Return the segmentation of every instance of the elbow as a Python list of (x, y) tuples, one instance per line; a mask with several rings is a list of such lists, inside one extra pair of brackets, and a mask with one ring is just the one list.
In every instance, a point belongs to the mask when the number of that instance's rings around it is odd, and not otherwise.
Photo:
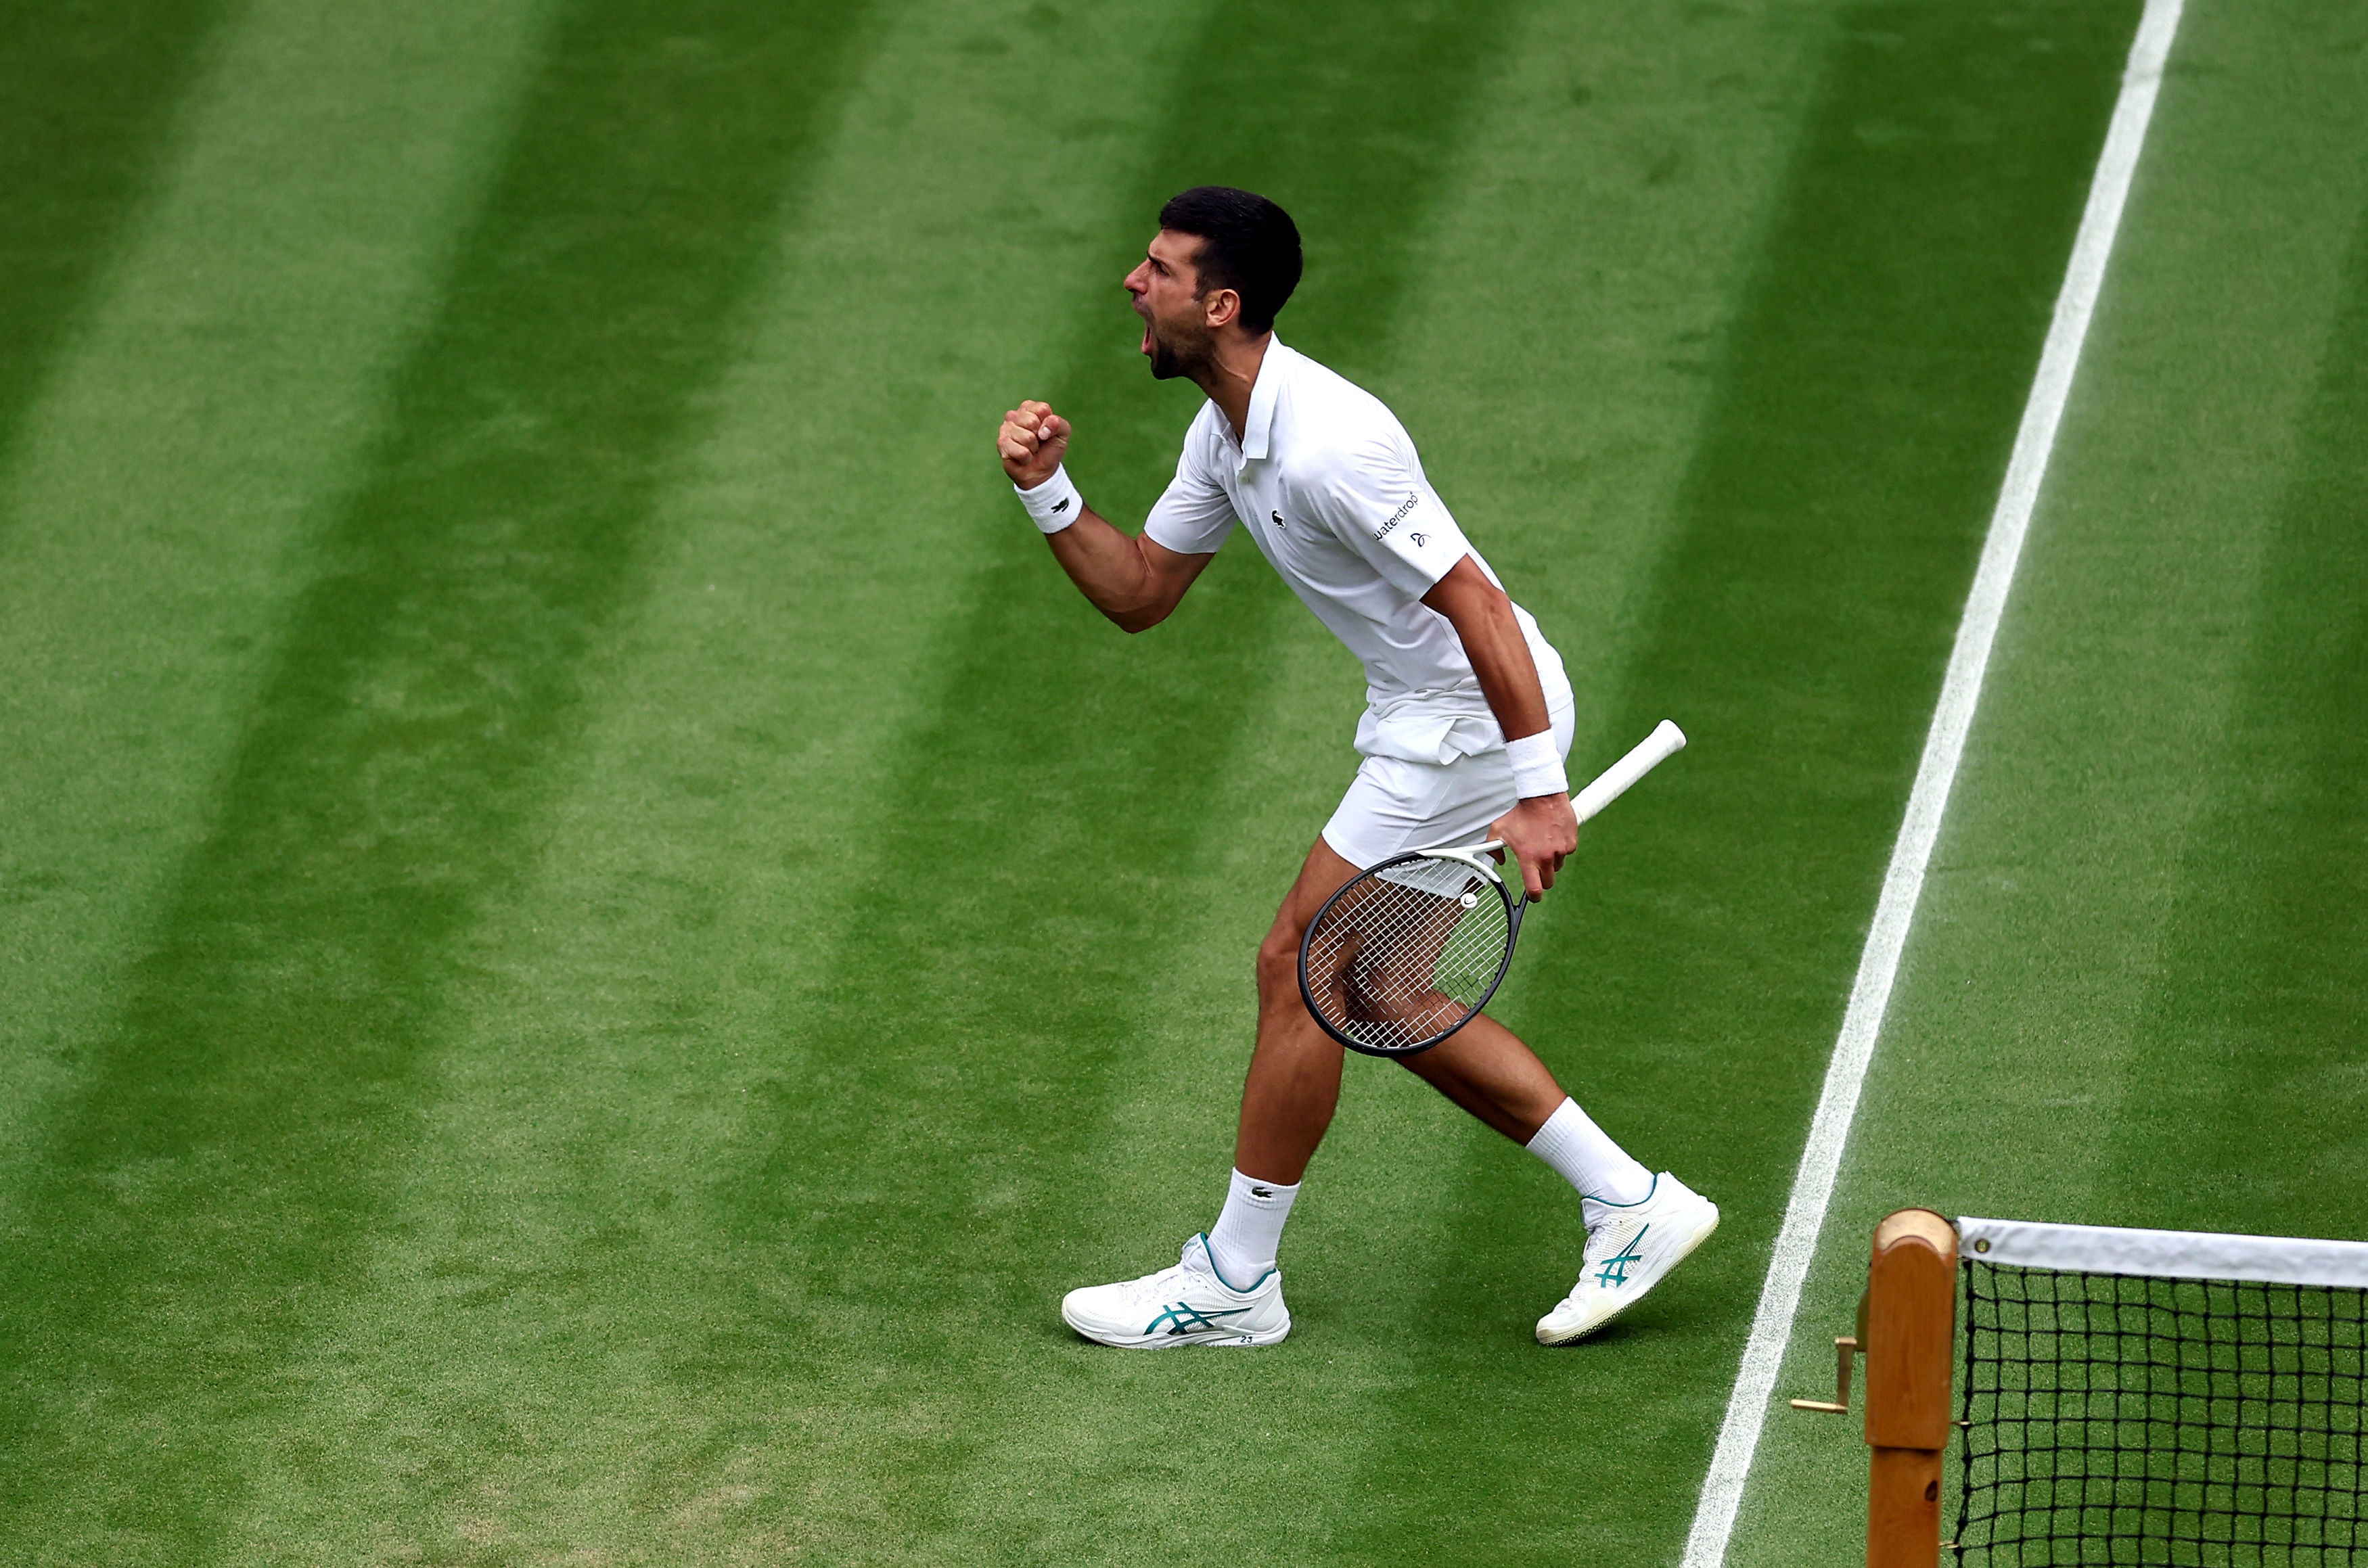
[(1176, 607), (1176, 597), (1153, 592), (1096, 597), (1095, 606), (1111, 623), (1131, 635), (1145, 631), (1164, 621)]
[(1152, 605), (1121, 608), (1104, 608), (1105, 616), (1121, 631), (1131, 635), (1145, 631), (1166, 620), (1170, 607)]

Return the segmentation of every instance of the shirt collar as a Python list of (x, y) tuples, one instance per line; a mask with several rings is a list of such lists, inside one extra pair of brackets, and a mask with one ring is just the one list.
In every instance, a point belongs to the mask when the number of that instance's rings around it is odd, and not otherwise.
[(1265, 460), (1269, 454), (1269, 440), (1274, 407), (1281, 381), (1288, 372), (1288, 360), (1294, 356), (1277, 336), (1269, 338), (1252, 392), (1241, 449), (1242, 461)]

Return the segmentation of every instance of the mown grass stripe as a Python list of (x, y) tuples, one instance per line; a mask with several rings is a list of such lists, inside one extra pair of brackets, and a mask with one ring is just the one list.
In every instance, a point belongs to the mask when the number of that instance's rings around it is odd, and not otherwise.
[(7, 192), (7, 210), (0, 231), (0, 475), (13, 452), (19, 426), (149, 188), (154, 170), (173, 144), (172, 117), (226, 10), (221, 0), (130, 0), (121, 4), (28, 5), (13, 8), (0, 37), (0, 191)]
[(183, 857), (200, 840), (278, 629), (305, 582), (308, 543), (334, 515), (385, 416), (386, 384), (415, 342), (458, 233), (472, 210), (544, 6), (518, 0), (456, 15), (434, 0), (381, 5), (359, 21), (308, 0), (262, 0), (243, 9), (188, 98), (163, 178), (24, 427), (0, 502), (0, 726), (14, 738), (0, 761), (0, 1202), (13, 1194), (27, 1131), (83, 1067)]
[[(918, 5), (882, 18), (822, 161), (790, 210), (696, 451), (684, 450), (656, 506), (657, 551), (643, 599), (589, 663), (584, 758), (545, 815), (551, 835), (532, 876), (490, 901), (449, 1043), (435, 1053), (436, 1096), (357, 1289), (298, 1353), (307, 1399), (283, 1421), (307, 1446), (275, 1449), (230, 1533), (309, 1561), (370, 1537), (392, 1555), (470, 1540), (484, 1551), (674, 1562), (878, 1541), (877, 1478), (858, 1460), (873, 1409), (780, 1396), (816, 1345), (784, 1324), (780, 1303), (805, 1277), (767, 1221), (751, 1230), (742, 1189), (815, 1056), (843, 1054), (847, 1042), (780, 1021), (830, 969), (911, 722), (933, 713), (942, 618), (967, 609), (961, 567), (1019, 518), (980, 500), (996, 468), (985, 437), (1013, 376), (1063, 358), (1041, 323), (1073, 319), (1051, 284), (1107, 246), (1114, 186), (1132, 193), (1161, 67), (1198, 15), (983, 16), (975, 7)], [(1048, 65), (1104, 95), (1047, 123), (1041, 94)], [(1061, 147), (1062, 179), (1049, 186), (1007, 151), (1034, 138)], [(467, 1471), (450, 1486), (411, 1483), (421, 1463)], [(1030, 305), (1014, 308), (1012, 278), (1033, 278)]]
[(1809, 1265), (1814, 1257), (1855, 1111), (1970, 730), (1999, 625), (2096, 307), (2181, 9), (2180, 0), (2150, 0), (2138, 29), (2038, 368), (1965, 607), (1837, 1043), (1804, 1147), (1733, 1394), (1688, 1540), (1687, 1562), (1711, 1568), (1723, 1560)]
[[(2335, 1076), (2237, 1090), (2257, 1044), (2265, 1062), (2285, 1050), (2271, 1012), (2236, 1034), (2185, 1008), (2238, 971), (2233, 950), (2205, 962), (2181, 949), (2190, 921), (2240, 947), (2254, 924), (2227, 868), (2275, 857), (2280, 840), (2323, 844), (2296, 819), (2271, 829), (2266, 815), (2288, 810), (2297, 745), (2252, 690), (2247, 660), (2285, 596), (2265, 590), (2281, 512), (2294, 497), (2313, 401), (2368, 187), (2368, 168), (2314, 152), (2356, 142), (2362, 126), (2357, 23), (2301, 4), (2266, 12), (2190, 6), (2033, 535), (1996, 652), (1978, 739), (1964, 762), (1777, 1392), (1803, 1395), (1831, 1377), (1832, 1345), (1864, 1285), (1866, 1235), (1883, 1213), (1907, 1203), (2107, 1223), (2340, 1233), (2355, 1142), (2316, 1123), (2321, 1107), (2339, 1116), (2347, 1093)], [(1838, 1466), (1856, 1439), (1841, 1425), (1777, 1412), (1764, 1430), (1729, 1562), (1774, 1565), (1828, 1560), (1863, 1546), (1863, 1492)], [(2219, 1138), (2273, 1104), (2279, 1121), (2241, 1155)], [(2260, 980), (2305, 971), (2253, 953)]]
[(1671, 544), (1678, 492), (1713, 389), (1713, 356), (1766, 233), (1795, 134), (1828, 45), (1830, 5), (1777, 13), (1702, 7), (1673, 29), (1665, 16), (1597, 0), (1563, 0), (1534, 9), (1484, 91), (1488, 104), (1425, 244), (1426, 278), (1395, 359), (1393, 405), (1420, 443), (1427, 471), (1573, 670), (1580, 752), (1626, 746), (1611, 727), (1661, 553)]
[[(1454, 1517), (1470, 1551), (1598, 1552), (1650, 1562), (1674, 1557), (1733, 1364), (1710, 1347), (1741, 1339), (1814, 1089), (1914, 767), (1917, 745), (2019, 415), (2129, 35), (2130, 13), (2065, 5), (1847, 6), (1757, 269), (1717, 358), (1714, 400), (1681, 494), (1681, 519), (1621, 696), (1621, 736), (1673, 715), (1694, 739), (1685, 754), (1588, 831), (1567, 900), (1525, 942), (1515, 1014), (1585, 1104), (1655, 1168), (1669, 1168), (1723, 1204), (1721, 1234), (1660, 1294), (1579, 1348), (1536, 1357), (1534, 1378), (1502, 1381), (1486, 1406), (1459, 1398), (1576, 1275), (1577, 1227), (1539, 1206), (1537, 1175), (1474, 1141), (1466, 1206), (1417, 1316), (1422, 1350), (1385, 1451), (1453, 1453), (1457, 1462), (1395, 1473), (1361, 1543), (1373, 1552)], [(1499, 1502), (1485, 1513), (1458, 1512), (1448, 1501), (1474, 1472), (1507, 1478)], [(1656, 1497), (1670, 1506), (1620, 1510), (1572, 1503), (1579, 1496)]]
[[(1210, 811), (1290, 602), (1263, 562), (1238, 548), (1216, 564), (1175, 621), (1145, 640), (1127, 642), (1079, 601), (990, 477), (978, 513), (1000, 541), (975, 583), (932, 718), (905, 743), (852, 936), (829, 986), (791, 1020), (797, 1039), (817, 1040), (811, 1077), (781, 1087), (775, 1162), (749, 1180), (746, 1224), (771, 1229), (800, 1259), (799, 1293), (852, 1316), (799, 1312), (781, 1331), (809, 1347), (799, 1399), (855, 1401), (859, 1428), (887, 1446), (866, 1464), (916, 1483), (870, 1494), (908, 1541), (1027, 1540), (1044, 1551), (1096, 1533), (1149, 1476), (1029, 1504), (1008, 1484), (1015, 1466), (1058, 1472), (1076, 1461), (1039, 1449), (1034, 1415), (1002, 1446), (982, 1450), (963, 1430), (917, 1420), (909, 1390), (856, 1376), (874, 1334), (946, 1346), (935, 1404), (1012, 1389), (1017, 1356), (1072, 1353), (1052, 1307), (1079, 1275), (1146, 1269), (1180, 1238), (1133, 1238), (1121, 1257), (1071, 1195), (1106, 1187), (1104, 1101), (1114, 1056), (1201, 1029), (1146, 1013), (1161, 971), (1220, 960), (1162, 941), (1178, 918), (1176, 876), (1221, 829)], [(1384, 354), (1421, 220), (1471, 97), (1463, 89), (1499, 36), (1500, 14), (1413, 0), (1387, 8), (1326, 5), (1282, 18), (1252, 5), (1221, 6), (1201, 36), (1227, 40), (1221, 56), (1194, 46), (1176, 63), (1167, 119), (1106, 241), (1106, 263), (1053, 394), (1080, 422), (1075, 471), (1090, 499), (1124, 520), (1138, 517), (1167, 476), (1197, 394), (1148, 381), (1117, 282), (1150, 234), (1160, 200), (1186, 184), (1217, 180), (1268, 189), (1313, 236), (1310, 279), (1281, 323), (1285, 338), (1362, 375)], [(973, 1514), (957, 1517), (928, 1478), (951, 1469)], [(981, 1168), (996, 1173), (991, 1206), (969, 1195)], [(1018, 1332), (972, 1335), (982, 1313)], [(1087, 1361), (1084, 1377), (1138, 1375)], [(1223, 1148), (1207, 1163), (1214, 1201)]]
[[(2218, 798), (2180, 867), (2182, 888), (2139, 1037), (2175, 1044), (2156, 1053), (2114, 1128), (2099, 1208), (2143, 1222), (2352, 1238), (2368, 1233), (2368, 1075), (2361, 1072), (2360, 998), (2368, 993), (2368, 731), (2358, 721), (2368, 710), (2368, 210), (2351, 236), (2342, 300), (2280, 504), (2258, 593), (2247, 665), (2230, 701), (2226, 742), (2211, 755)], [(2179, 1149), (2175, 1169), (2164, 1170), (2163, 1151)]]
[(217, 828), (183, 867), (171, 909), (85, 1087), (49, 1136), (41, 1199), (9, 1246), (0, 1340), (19, 1396), (1, 1434), (7, 1529), (56, 1553), (97, 1538), (174, 1561), (199, 1561), (220, 1545), (211, 1524), (241, 1492), (241, 1447), (279, 1405), (271, 1379), (313, 1310), (307, 1292), (336, 1292), (416, 1120), (419, 1053), (439, 1038), (479, 908), (530, 865), (552, 779), (581, 722), (575, 664), (634, 593), (648, 557), (644, 529), (660, 472), (688, 433), (793, 178), (813, 156), (867, 13), (856, 6), (786, 17), (732, 5), (592, 0), (570, 9), (551, 45), (483, 220), (461, 247), (436, 325), (399, 379), (392, 430), (324, 546), (324, 571), (297, 608), (229, 778)]

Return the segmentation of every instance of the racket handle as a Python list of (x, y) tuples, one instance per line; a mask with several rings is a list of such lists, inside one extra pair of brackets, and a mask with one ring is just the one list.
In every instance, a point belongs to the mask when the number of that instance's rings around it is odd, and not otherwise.
[(1592, 818), (1660, 763), (1685, 746), (1687, 740), (1682, 731), (1673, 722), (1664, 719), (1646, 738), (1572, 797), (1573, 808), (1581, 824)]
[[(1583, 824), (1600, 812), (1653, 768), (1687, 744), (1686, 735), (1674, 722), (1664, 719), (1647, 737), (1571, 798), (1577, 819)], [(1502, 840), (1492, 839), (1467, 851), (1474, 855), (1506, 848)]]

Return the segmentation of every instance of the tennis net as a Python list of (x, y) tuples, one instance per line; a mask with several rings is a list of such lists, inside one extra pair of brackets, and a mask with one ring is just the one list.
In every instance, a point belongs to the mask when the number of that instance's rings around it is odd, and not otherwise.
[(1959, 1221), (1963, 1286), (1962, 1471), (1955, 1534), (1958, 1562), (1994, 1568), (2053, 1568), (2059, 1564), (2162, 1564), (2176, 1568), (2305, 1568), (2368, 1562), (2368, 1473), (2362, 1467), (2368, 1383), (2368, 1244), (1966, 1219)]

